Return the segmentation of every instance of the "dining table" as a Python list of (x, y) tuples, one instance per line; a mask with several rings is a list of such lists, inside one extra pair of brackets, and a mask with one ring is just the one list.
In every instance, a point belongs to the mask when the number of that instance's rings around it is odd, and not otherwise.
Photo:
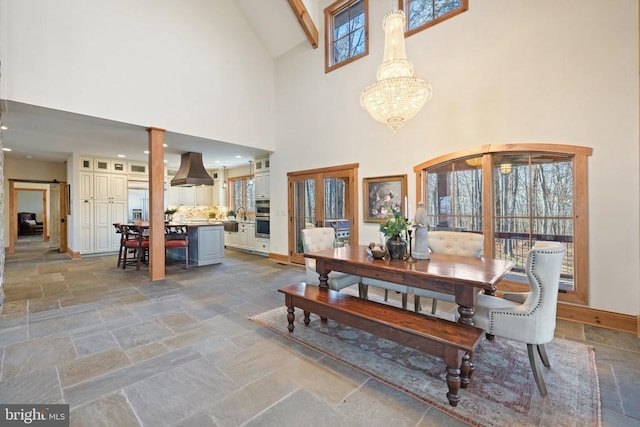
[(304, 256), (315, 260), (321, 288), (328, 288), (328, 276), (331, 271), (335, 271), (365, 277), (402, 284), (416, 288), (421, 288), (454, 295), (457, 303), (460, 323), (473, 325), (474, 306), (477, 302), (478, 292), (482, 290), (488, 294), (495, 294), (497, 285), (515, 264), (511, 261), (502, 260), (485, 257), (477, 257), (437, 253), (431, 253), (428, 260), (400, 259), (374, 259), (369, 253), (365, 245), (351, 245), (304, 254)]

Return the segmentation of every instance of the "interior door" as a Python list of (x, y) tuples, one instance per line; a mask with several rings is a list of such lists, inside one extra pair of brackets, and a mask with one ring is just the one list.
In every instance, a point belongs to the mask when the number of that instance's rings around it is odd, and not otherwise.
[[(348, 167), (336, 168), (329, 168), (322, 170), (289, 174), (289, 250), (291, 262), (304, 264), (301, 230), (307, 228), (333, 226), (339, 219), (341, 226), (348, 226), (351, 241), (357, 242), (357, 196), (357, 185), (356, 180), (357, 166), (349, 165)], [(349, 237), (341, 240), (341, 244), (349, 244)]]

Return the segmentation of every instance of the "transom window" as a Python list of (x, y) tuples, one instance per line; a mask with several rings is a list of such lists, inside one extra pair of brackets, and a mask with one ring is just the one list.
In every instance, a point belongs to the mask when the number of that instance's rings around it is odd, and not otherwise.
[(546, 144), (518, 144), (520, 145), (484, 146), (469, 158), (469, 150), (459, 156), (454, 153), (414, 167), (422, 175), (422, 195), (428, 215), (430, 229), (482, 233), (485, 237), (484, 256), (513, 261), (514, 266), (503, 282), (501, 288), (518, 290), (527, 283), (525, 268), (527, 254), (536, 241), (553, 241), (562, 243), (567, 249), (561, 273), (560, 300), (569, 302), (588, 303), (587, 258), (588, 254), (586, 194), (587, 178), (586, 157), (591, 154), (591, 148)]
[(407, 27), (405, 32), (407, 36), (423, 30), (439, 23), (467, 10), (468, 10), (468, 0), (398, 0), (399, 8), (403, 9), (407, 17)]
[(325, 9), (325, 72), (331, 71), (368, 54), (368, 0), (340, 0)]

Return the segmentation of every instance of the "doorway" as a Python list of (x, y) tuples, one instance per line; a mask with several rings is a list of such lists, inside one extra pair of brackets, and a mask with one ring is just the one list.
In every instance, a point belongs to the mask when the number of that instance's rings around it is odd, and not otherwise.
[[(39, 240), (43, 242), (43, 251), (55, 250), (59, 252), (67, 253), (67, 228), (66, 223), (68, 208), (68, 188), (65, 182), (9, 180), (9, 244), (6, 248), (6, 253), (14, 253), (18, 238), (20, 225), (18, 219), (19, 208), (35, 211), (37, 222), (42, 222), (42, 236), (27, 237), (25, 240)], [(33, 199), (27, 193), (36, 194), (36, 198), (42, 201), (40, 206), (32, 200), (27, 201), (24, 205), (20, 203), (20, 193), (28, 199)]]
[(289, 248), (290, 262), (304, 264), (301, 229), (317, 227), (333, 227), (340, 236), (339, 244), (349, 244), (350, 240), (354, 242), (358, 242), (357, 195), (357, 172), (359, 163), (326, 168), (288, 173)]

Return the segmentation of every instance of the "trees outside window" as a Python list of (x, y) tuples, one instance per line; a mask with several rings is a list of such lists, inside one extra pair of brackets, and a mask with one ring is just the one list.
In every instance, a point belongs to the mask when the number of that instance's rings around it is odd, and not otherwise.
[[(586, 157), (591, 154), (591, 148), (548, 144), (514, 144), (512, 145), (489, 146), (441, 157), (414, 167), (420, 172), (422, 195), (428, 215), (430, 229), (482, 233), (485, 237), (484, 256), (514, 261), (514, 266), (505, 281), (507, 287), (521, 291), (519, 283), (526, 284), (525, 265), (527, 253), (537, 241), (553, 241), (562, 243), (567, 249), (561, 274), (560, 299), (569, 302), (587, 303), (588, 278), (587, 259), (588, 250), (586, 189), (587, 183)], [(476, 150), (476, 155), (468, 156)]]
[(240, 177), (229, 178), (229, 196), (228, 198), (231, 202), (229, 209), (237, 211), (238, 208), (242, 207), (246, 210), (247, 214), (255, 212), (255, 207), (254, 180), (249, 176), (242, 176)]
[(405, 31), (407, 36), (418, 32), (435, 25), (456, 15), (468, 10), (468, 0), (398, 0), (399, 8), (404, 9), (407, 19), (407, 27)]
[(339, 0), (325, 9), (325, 72), (331, 71), (368, 54), (368, 0)]

